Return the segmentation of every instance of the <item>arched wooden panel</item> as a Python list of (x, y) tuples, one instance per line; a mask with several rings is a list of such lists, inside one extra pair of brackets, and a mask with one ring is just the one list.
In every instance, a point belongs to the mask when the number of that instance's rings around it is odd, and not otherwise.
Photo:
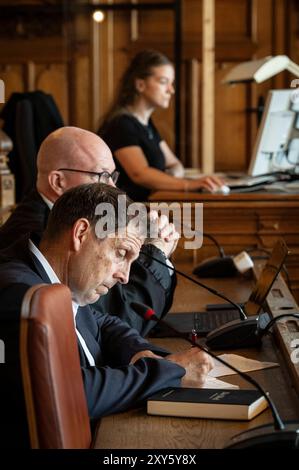
[(52, 95), (63, 118), (65, 124), (68, 124), (69, 112), (68, 87), (67, 64), (52, 64), (48, 66), (37, 66), (36, 85), (36, 90), (41, 90)]
[[(0, 78), (4, 81), (5, 89), (5, 102), (7, 102), (10, 96), (14, 92), (24, 92), (24, 66), (21, 64), (15, 65), (17, 64), (8, 64), (6, 65), (0, 65)], [(5, 104), (0, 104), (0, 111), (4, 105)]]

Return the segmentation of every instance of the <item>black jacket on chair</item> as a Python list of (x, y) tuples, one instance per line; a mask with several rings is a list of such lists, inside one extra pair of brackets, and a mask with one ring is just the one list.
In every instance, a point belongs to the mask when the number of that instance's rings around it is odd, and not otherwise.
[[(165, 387), (179, 386), (181, 377), (186, 373), (183, 368), (167, 360), (148, 358), (139, 359), (134, 365), (129, 365), (130, 358), (137, 352), (148, 349), (162, 356), (168, 352), (150, 344), (133, 329), (116, 317), (97, 312), (88, 306), (77, 309), (76, 325), (95, 361), (95, 366), (91, 367), (88, 363), (80, 343), (78, 343), (81, 367), (90, 418), (95, 420), (105, 415), (124, 410), (143, 403), (148, 396)], [(20, 370), (19, 333), (21, 304), (25, 293), (29, 287), (42, 283), (51, 283), (40, 262), (28, 249), (28, 242), (26, 238), (15, 245), (13, 250), (3, 250), (0, 255), (0, 324), (1, 338), (5, 345), (5, 363), (0, 366), (0, 402), (1, 426), (5, 431), (6, 435), (0, 446), (24, 446), (28, 445), (23, 391)]]
[[(128, 323), (133, 328), (137, 329), (143, 337), (156, 325), (154, 321), (149, 322), (142, 319), (130, 306), (131, 302), (140, 302), (154, 309), (158, 317), (161, 317), (167, 313), (171, 305), (176, 282), (176, 275), (170, 276), (168, 268), (149, 258), (145, 255), (141, 254), (137, 260), (132, 264), (129, 281), (127, 285), (117, 284), (92, 307), (98, 311), (107, 312), (117, 316)], [(6, 248), (19, 238), (27, 234), (27, 238), (33, 232), (41, 236), (46, 226), (48, 217), (50, 212), (48, 207), (36, 190), (33, 190), (17, 207), (5, 224), (0, 229), (0, 249)], [(165, 258), (162, 251), (151, 245), (147, 245), (141, 249), (165, 262)]]

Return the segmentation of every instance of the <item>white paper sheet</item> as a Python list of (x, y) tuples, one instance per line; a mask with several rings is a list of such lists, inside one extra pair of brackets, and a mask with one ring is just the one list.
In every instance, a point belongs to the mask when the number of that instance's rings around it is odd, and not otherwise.
[(241, 388), (237, 385), (231, 384), (215, 378), (213, 377), (207, 377), (207, 378), (204, 384), (201, 388), (209, 389), (207, 388), (216, 389), (237, 389)]
[[(223, 354), (219, 356), (219, 357), (243, 372), (246, 372), (279, 366), (279, 364), (272, 362), (263, 362), (251, 359), (237, 355), (233, 354)], [(208, 377), (219, 377), (237, 374), (232, 370), (226, 366), (222, 365), (219, 361), (215, 360), (215, 367), (209, 372)]]

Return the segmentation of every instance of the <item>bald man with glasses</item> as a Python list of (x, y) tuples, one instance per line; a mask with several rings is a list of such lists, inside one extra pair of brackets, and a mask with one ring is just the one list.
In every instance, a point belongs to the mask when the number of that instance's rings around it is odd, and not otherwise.
[[(41, 236), (45, 229), (50, 211), (55, 201), (70, 188), (85, 184), (99, 182), (115, 186), (118, 176), (110, 150), (103, 140), (94, 133), (75, 127), (63, 127), (50, 134), (43, 142), (39, 150), (37, 158), (37, 179), (36, 188), (21, 202), (8, 220), (0, 229), (0, 249), (4, 249), (11, 245), (26, 234), (30, 237), (30, 232)], [(93, 306), (96, 310), (116, 315), (138, 330), (144, 337), (156, 323), (144, 321), (131, 307), (131, 302), (140, 302), (153, 308), (159, 317), (166, 314), (171, 305), (176, 281), (168, 269), (142, 253), (137, 260), (133, 263), (128, 284), (124, 285), (119, 284), (114, 287)], [(173, 226), (161, 218), (159, 222), (163, 237), (144, 246), (143, 250), (161, 261), (165, 262), (176, 247), (177, 240)]]

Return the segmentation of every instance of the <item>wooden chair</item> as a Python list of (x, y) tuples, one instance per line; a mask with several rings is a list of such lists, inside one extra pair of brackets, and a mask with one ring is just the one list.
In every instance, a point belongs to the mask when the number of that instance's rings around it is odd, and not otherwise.
[(29, 289), (24, 297), (21, 314), (21, 330), (20, 339), (21, 365), (30, 437), (32, 448), (52, 449), (79, 448), (89, 448), (91, 444), (91, 434), (87, 406), (81, 373), (76, 333), (75, 333), (70, 291), (67, 287), (61, 284), (46, 285), (40, 284)]

